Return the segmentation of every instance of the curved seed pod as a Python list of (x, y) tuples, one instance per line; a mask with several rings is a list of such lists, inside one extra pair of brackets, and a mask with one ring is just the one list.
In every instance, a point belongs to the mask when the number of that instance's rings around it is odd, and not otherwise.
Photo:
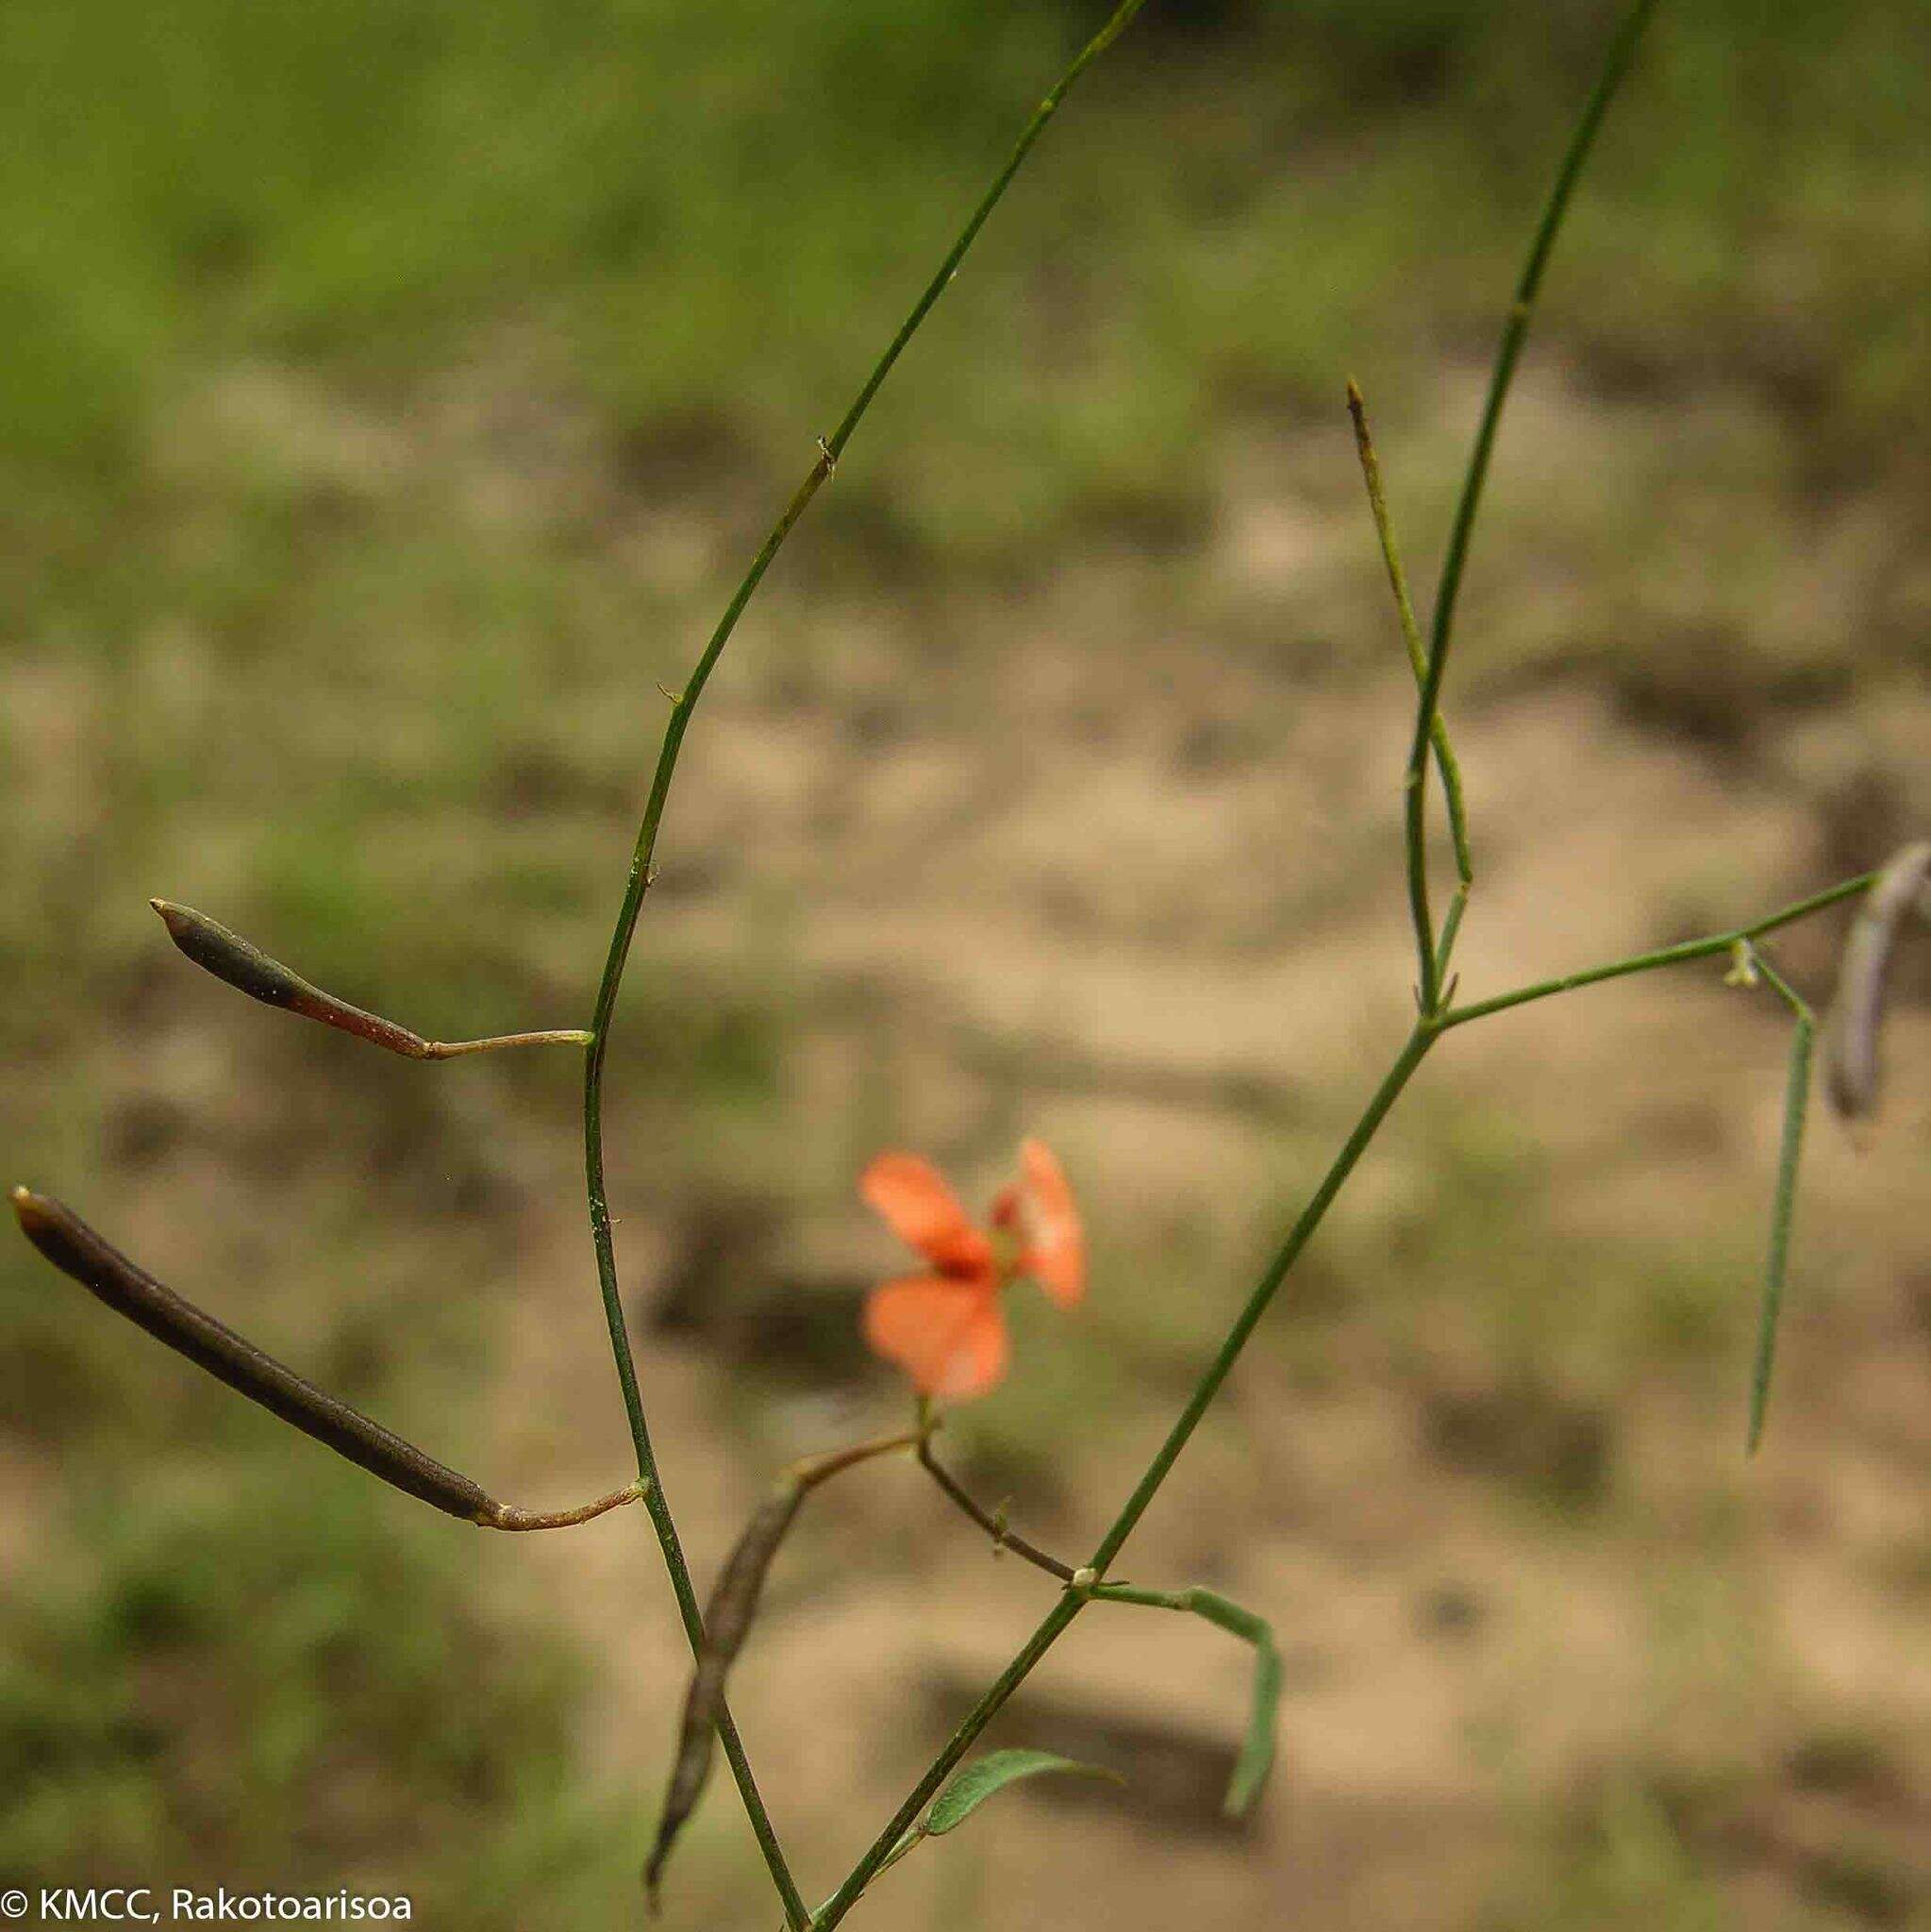
[(1931, 891), (1931, 841), (1921, 841), (1903, 848), (1889, 861), (1867, 895), (1843, 950), (1837, 991), (1824, 1024), (1825, 1090), (1834, 1110), (1845, 1120), (1866, 1117), (1876, 1108), (1880, 1081), (1878, 1043), (1890, 957), (1900, 923), (1915, 902), (1923, 913), (1931, 913), (1924, 900)]
[(806, 1494), (807, 1484), (789, 1474), (756, 1512), (731, 1552), (704, 1612), (705, 1637), (687, 1694), (677, 1751), (657, 1834), (645, 1869), (645, 1883), (655, 1912), (661, 1872), (676, 1837), (699, 1796), (710, 1765), (718, 1711), (723, 1702), (726, 1674), (747, 1635), (767, 1571)]
[(636, 1499), (641, 1491), (637, 1484), (577, 1509), (544, 1514), (517, 1509), (494, 1500), (474, 1482), (311, 1384), (139, 1268), (58, 1202), (16, 1186), (10, 1198), (22, 1230), (46, 1259), (153, 1337), (288, 1423), (388, 1483), (446, 1513), (485, 1526), (511, 1530), (563, 1526)]
[(417, 1060), (437, 1060), (511, 1046), (544, 1044), (588, 1044), (591, 1036), (579, 1030), (539, 1031), (453, 1042), (430, 1041), (397, 1023), (361, 1009), (321, 990), (222, 924), (191, 908), (157, 898), (150, 901), (180, 952), (211, 974), (258, 1000), (361, 1038), (396, 1054)]
[(197, 965), (252, 998), (357, 1035), (408, 1058), (428, 1058), (430, 1042), (408, 1029), (340, 1000), (319, 989), (229, 929), (193, 908), (157, 898), (150, 901), (178, 949)]
[(919, 1428), (859, 1441), (791, 1463), (754, 1515), (729, 1555), (704, 1611), (704, 1639), (697, 1655), (682, 1717), (678, 1747), (658, 1830), (643, 1877), (655, 1913), (661, 1874), (675, 1839), (702, 1790), (710, 1764), (716, 1727), (724, 1704), (726, 1674), (747, 1636), (767, 1572), (806, 1495), (823, 1482), (857, 1464), (898, 1450), (917, 1447), (930, 1427), (923, 1418)]

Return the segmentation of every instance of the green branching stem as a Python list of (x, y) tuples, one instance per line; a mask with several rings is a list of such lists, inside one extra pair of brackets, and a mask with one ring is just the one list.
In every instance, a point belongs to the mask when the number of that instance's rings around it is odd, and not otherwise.
[(1440, 983), (1437, 951), (1429, 938), (1425, 854), (1425, 784), (1428, 754), (1439, 711), (1459, 588), (1502, 414), (1549, 261), (1578, 180), (1607, 109), (1628, 70), (1656, 0), (1635, 0), (1621, 25), (1578, 122), (1546, 203), (1510, 305), (1451, 530), (1434, 608), (1426, 673), (1422, 684), (1405, 783), (1406, 826), (1410, 900), (1420, 930), (1421, 1008), (1425, 1015), (1438, 1009)]
[(1423, 1021), (1417, 1025), (1249, 1299), (1145, 1473), (1091, 1557), (1017, 1656), (977, 1703), (841, 1886), (813, 1920), (813, 1932), (827, 1932), (841, 1921), (957, 1763), (1083, 1607), (1161, 1485), (1231, 1370), (1272, 1299), (1433, 1041), (1437, 1029)]
[(1122, 1589), (1102, 1581), (1224, 1384), (1275, 1294), (1429, 1049), (1442, 1034), (1469, 1021), (1582, 986), (1728, 953), (1737, 945), (1856, 895), (1870, 888), (1874, 873), (1848, 880), (1735, 930), (1634, 957), (1463, 1008), (1421, 1017), (1253, 1292), (1140, 1481), (1090, 1558), (1018, 1655), (974, 1706), (891, 1821), (812, 1922), (812, 1932), (828, 1932), (843, 1918), (956, 1765), (1084, 1606), (1098, 1593), (1122, 1598)]
[[(833, 433), (820, 443), (818, 458), (794, 492), (733, 595), (672, 708), (635, 845), (626, 885), (597, 994), (586, 1059), (584, 1108), (587, 1196), (604, 1309), (641, 1477), (647, 1483), (646, 1501), (693, 1655), (702, 1647), (702, 1618), (651, 1443), (619, 1289), (605, 1173), (602, 1128), (603, 1086), (610, 1026), (636, 924), (650, 883), (658, 833), (691, 712), (739, 620), (791, 531), (831, 473), (861, 418), (1074, 81), (1130, 23), (1143, 0), (1124, 0), (1038, 107), (1011, 152)], [(809, 1919), (759, 1793), (728, 1710), (720, 1710), (719, 1733), (755, 1833), (794, 1932)]]
[[(1459, 766), (1450, 742), (1445, 722), (1438, 712), (1431, 722), (1430, 737), (1442, 784), (1457, 873), (1457, 889), (1438, 946), (1432, 934), (1423, 871), (1411, 863), (1409, 869), (1410, 908), (1419, 953), (1434, 947), (1437, 978), (1445, 971), (1473, 875)], [(1368, 423), (1364, 399), (1357, 383), (1347, 384), (1347, 399), (1366, 491), (1407, 652), (1418, 691), (1426, 683), (1427, 659), (1386, 499), (1378, 459)]]
[(1439, 1017), (1438, 1026), (1443, 1031), (1523, 1005), (1612, 979), (1689, 961), (1730, 953), (1733, 948), (1867, 891), (1878, 875), (1875, 872), (1861, 874), (1787, 907), (1743, 927), (1631, 957), (1449, 1009)]
[(1007, 1549), (1061, 1583), (1069, 1584), (1074, 1579), (1074, 1570), (1013, 1531), (1001, 1517), (986, 1510), (932, 1455), (928, 1433), (919, 1436), (917, 1459), (947, 1499), (990, 1537), (995, 1554)]

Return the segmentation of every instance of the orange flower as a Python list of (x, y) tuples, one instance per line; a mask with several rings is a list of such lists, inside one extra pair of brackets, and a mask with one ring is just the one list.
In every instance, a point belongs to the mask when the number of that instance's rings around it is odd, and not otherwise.
[(986, 1393), (1003, 1378), (1009, 1362), (1010, 1341), (1000, 1302), (1001, 1291), (1016, 1275), (1031, 1275), (1061, 1307), (1076, 1306), (1085, 1292), (1086, 1258), (1083, 1227), (1059, 1162), (1042, 1142), (1029, 1139), (1020, 1147), (1022, 1178), (997, 1195), (989, 1217), (996, 1237), (974, 1226), (939, 1172), (916, 1155), (886, 1154), (875, 1158), (859, 1180), (860, 1194), (907, 1244), (925, 1257), (939, 1272), (891, 1280), (873, 1291), (864, 1309), (864, 1334), (871, 1348), (906, 1370), (923, 1395), (959, 1401)]

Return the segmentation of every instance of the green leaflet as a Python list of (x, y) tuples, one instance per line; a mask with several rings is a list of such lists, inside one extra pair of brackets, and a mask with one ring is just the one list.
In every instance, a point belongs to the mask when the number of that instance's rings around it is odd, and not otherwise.
[(1150, 1591), (1124, 1584), (1100, 1584), (1093, 1591), (1094, 1599), (1194, 1614), (1252, 1645), (1257, 1657), (1249, 1722), (1224, 1802), (1224, 1811), (1230, 1817), (1243, 1815), (1257, 1794), (1272, 1769), (1282, 1674), (1281, 1660), (1270, 1623), (1211, 1590), (1196, 1585), (1178, 1591)]
[(941, 1836), (957, 1828), (990, 1798), (1015, 1781), (1055, 1772), (1124, 1783), (1117, 1773), (1045, 1752), (1019, 1748), (996, 1751), (958, 1771), (934, 1801), (923, 1829), (925, 1836)]

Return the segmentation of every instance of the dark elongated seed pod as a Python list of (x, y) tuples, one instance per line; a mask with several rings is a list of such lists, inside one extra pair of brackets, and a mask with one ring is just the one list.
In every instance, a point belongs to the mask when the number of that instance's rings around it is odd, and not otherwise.
[(10, 1197), (24, 1233), (48, 1260), (156, 1339), (301, 1431), (393, 1486), (453, 1516), (490, 1527), (512, 1530), (562, 1526), (636, 1499), (641, 1491), (636, 1485), (576, 1509), (549, 1513), (524, 1511), (497, 1502), (470, 1478), (444, 1467), (420, 1449), (322, 1391), (145, 1273), (58, 1202), (17, 1187)]
[(327, 994), (221, 924), (195, 909), (158, 898), (150, 901), (180, 952), (216, 977), (257, 1000), (334, 1026), (409, 1058), (429, 1058), (430, 1042), (408, 1029)]
[(730, 1554), (704, 1610), (705, 1638), (687, 1693), (677, 1751), (656, 1837), (645, 1870), (645, 1882), (655, 1910), (661, 1872), (677, 1835), (700, 1794), (712, 1759), (716, 1723), (729, 1668), (746, 1639), (768, 1569), (803, 1500), (807, 1487), (793, 1474), (787, 1476), (753, 1516)]
[(704, 1611), (705, 1639), (696, 1657), (682, 1717), (679, 1742), (656, 1839), (645, 1870), (645, 1883), (655, 1912), (661, 1872), (677, 1835), (701, 1792), (711, 1762), (716, 1724), (724, 1704), (726, 1674), (748, 1634), (767, 1572), (806, 1495), (820, 1483), (862, 1461), (921, 1443), (924, 1430), (915, 1430), (863, 1441), (792, 1463), (754, 1515), (727, 1558)]
[(1867, 894), (1843, 949), (1838, 985), (1824, 1028), (1825, 1087), (1834, 1110), (1847, 1121), (1871, 1114), (1876, 1107), (1880, 1083), (1878, 1042), (1891, 955), (1900, 924), (1914, 903), (1931, 916), (1925, 898), (1931, 891), (1931, 841), (1905, 846), (1889, 861)]
[(356, 1007), (323, 991), (219, 923), (192, 908), (157, 898), (150, 901), (180, 952), (211, 974), (256, 999), (348, 1033), (413, 1060), (439, 1060), (508, 1047), (548, 1044), (587, 1045), (590, 1035), (576, 1030), (537, 1031), (452, 1042), (431, 1041), (392, 1021)]

